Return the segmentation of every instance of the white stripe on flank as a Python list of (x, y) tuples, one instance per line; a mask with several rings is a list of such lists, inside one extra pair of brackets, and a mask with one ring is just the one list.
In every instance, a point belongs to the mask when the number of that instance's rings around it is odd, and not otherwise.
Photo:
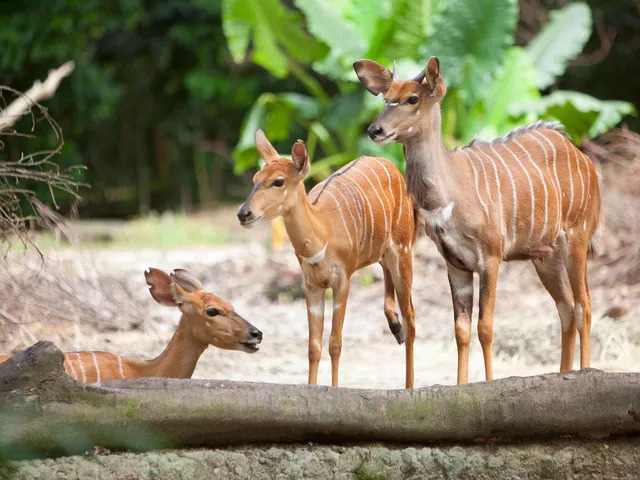
[(486, 217), (489, 218), (488, 208), (481, 196), (479, 189), (478, 177), (477, 170), (471, 159), (467, 154), (464, 149), (459, 151), (463, 154), (467, 161), (470, 165), (473, 171), (474, 180), (475, 184), (476, 192), (478, 199), (480, 202), (484, 211)]
[[(346, 206), (349, 214), (351, 218), (355, 231), (354, 233), (356, 237), (356, 241), (359, 237), (360, 239), (358, 227), (358, 223), (351, 210), (351, 203), (347, 198), (344, 193), (340, 188), (336, 188), (335, 191), (336, 192), (341, 196), (342, 200)], [(346, 229), (346, 224), (345, 227)]]
[(398, 215), (397, 220), (398, 221), (402, 218), (403, 208), (404, 203), (407, 196), (406, 192), (402, 190), (404, 190), (403, 185), (403, 181), (401, 175), (396, 174), (397, 179), (398, 177), (399, 192), (399, 196), (400, 198)]
[(514, 137), (514, 141), (519, 148), (523, 150), (530, 161), (538, 173), (540, 177), (541, 182), (543, 186), (545, 198), (545, 218), (540, 238), (541, 242), (545, 237), (547, 231), (548, 219), (548, 202), (549, 196), (547, 187), (545, 179), (543, 173), (535, 162), (527, 149)]
[(556, 238), (559, 232), (561, 215), (560, 198), (559, 185), (556, 185), (549, 164), (549, 157), (545, 147), (536, 136), (529, 133), (532, 139), (536, 142), (543, 152), (545, 157), (545, 163), (551, 186), (553, 187), (553, 189), (556, 201), (556, 215), (557, 215), (555, 224), (554, 233), (553, 237)]
[(571, 148), (574, 154), (576, 163), (576, 169), (578, 173), (580, 178), (581, 188), (581, 196), (580, 205), (578, 213), (578, 217), (582, 213), (584, 201), (584, 190), (585, 190), (583, 177), (580, 169), (579, 160), (578, 156), (577, 149), (572, 143), (566, 139), (564, 141), (570, 145), (566, 148)]
[(535, 194), (532, 181), (528, 171), (515, 153), (505, 144), (501, 144), (509, 152), (524, 171), (529, 184), (530, 190), (531, 213), (530, 214), (530, 227), (528, 237), (528, 241), (532, 241), (531, 240), (535, 226)]
[(356, 223), (355, 223), (358, 231), (357, 235), (359, 239), (359, 249), (362, 250), (366, 242), (366, 225), (364, 209), (364, 204), (359, 193), (351, 185), (351, 184), (345, 181), (345, 182), (339, 184), (345, 188), (353, 201), (348, 204), (353, 204), (357, 215)]
[(549, 130), (556, 134), (560, 137), (566, 150), (567, 156), (568, 173), (568, 177), (570, 182), (570, 195), (571, 195), (568, 209), (566, 219), (568, 223), (570, 216), (572, 209), (574, 198), (574, 189), (570, 158), (569, 151), (564, 140), (566, 138), (562, 134), (553, 130)]
[(340, 203), (337, 199), (329, 190), (325, 190), (325, 194), (326, 193), (332, 197), (338, 209), (344, 228), (349, 240), (350, 246), (350, 252), (353, 248), (353, 243), (352, 239), (351, 234), (346, 223), (342, 210), (342, 207)]
[[(480, 149), (477, 150), (490, 160), (493, 168), (496, 182), (498, 197), (498, 205), (500, 212), (500, 228), (501, 236), (503, 243), (503, 250), (505, 250), (506, 246), (505, 244), (507, 235), (505, 222), (504, 221), (504, 216), (502, 200), (501, 187), (501, 182), (499, 177), (499, 173), (494, 161), (493, 158)], [(479, 155), (471, 148), (468, 150), (473, 154), (479, 157)]]
[(86, 373), (85, 368), (81, 360), (80, 355), (79, 353), (76, 353), (76, 355), (80, 368), (82, 375), (82, 382), (85, 383), (86, 383)]
[[(390, 201), (387, 195), (387, 191), (383, 186), (378, 174), (372, 166), (365, 164), (372, 172), (376, 178), (378, 183), (380, 187), (380, 191), (384, 197), (386, 201), (388, 208), (385, 213), (385, 219), (388, 212), (389, 218), (389, 225), (386, 231), (386, 240), (383, 249), (386, 248), (386, 244), (388, 244), (388, 239), (390, 238), (393, 227), (393, 209)], [(384, 166), (377, 158), (373, 157), (374, 160), (384, 168), (387, 174), (389, 185), (389, 191), (391, 188), (390, 177)]]
[(373, 236), (375, 226), (373, 210), (370, 202), (366, 194), (362, 188), (356, 180), (346, 175), (344, 175), (339, 178), (343, 178), (351, 183), (360, 193), (361, 197), (367, 204), (370, 215), (371, 223), (369, 234), (370, 245), (369, 252), (371, 256), (373, 253)]
[(125, 377), (123, 369), (122, 357), (118, 356), (118, 366), (120, 375), (122, 379), (125, 379)]
[(68, 363), (71, 372), (70, 376), (75, 380), (79, 380), (78, 379), (77, 373), (70, 355), (65, 355), (65, 365)]
[(473, 147), (468, 147), (467, 151), (475, 156), (478, 160), (481, 166), (485, 182), (485, 185), (489, 202), (492, 206), (493, 205), (495, 204), (491, 194), (488, 178), (485, 167), (484, 160), (478, 155), (474, 152), (473, 151)]
[(94, 366), (96, 370), (96, 377), (97, 375), (96, 383), (100, 383), (100, 372), (98, 363), (95, 352), (91, 352), (92, 357)]
[(551, 148), (553, 153), (553, 157), (552, 161), (554, 169), (554, 174), (558, 188), (559, 198), (559, 214), (557, 222), (558, 222), (559, 228), (562, 228), (563, 204), (563, 198), (562, 185), (560, 182), (557, 171), (557, 152), (553, 143), (553, 142), (540, 132), (535, 131), (531, 131), (532, 135), (536, 136), (537, 134), (549, 144)]
[(509, 178), (512, 186), (513, 194), (513, 217), (512, 221), (513, 225), (512, 236), (512, 246), (517, 245), (517, 214), (518, 210), (517, 199), (517, 194), (516, 185), (512, 173), (504, 160), (495, 149), (493, 145), (490, 145), (490, 148), (500, 161), (507, 172)]
[(387, 168), (385, 164), (375, 157), (372, 158), (384, 169), (384, 170), (388, 179), (388, 190), (392, 198), (394, 207), (396, 206), (396, 202), (395, 198), (393, 194), (391, 177)]
[(587, 174), (587, 191), (585, 199), (584, 211), (588, 209), (588, 205), (590, 192), (590, 170), (589, 159), (582, 152), (578, 150), (578, 151), (583, 159), (585, 163)]
[(385, 233), (389, 231), (387, 217), (384, 204), (380, 195), (368, 176), (356, 166), (352, 170), (360, 174), (364, 177), (371, 187), (380, 203), (383, 215), (385, 227)]

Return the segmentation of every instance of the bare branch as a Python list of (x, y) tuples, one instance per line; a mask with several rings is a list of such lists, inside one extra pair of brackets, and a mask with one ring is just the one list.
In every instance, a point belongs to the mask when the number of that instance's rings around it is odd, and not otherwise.
[(62, 79), (70, 74), (74, 69), (75, 65), (73, 61), (69, 61), (56, 69), (49, 71), (47, 79), (43, 82), (36, 80), (31, 88), (25, 93), (17, 98), (4, 109), (0, 113), (0, 132), (1, 132), (13, 126), (19, 118), (30, 112), (33, 107), (41, 101), (53, 97)]

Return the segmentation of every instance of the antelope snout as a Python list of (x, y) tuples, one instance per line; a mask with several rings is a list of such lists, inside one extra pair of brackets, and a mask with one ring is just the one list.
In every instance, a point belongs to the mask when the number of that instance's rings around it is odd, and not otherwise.
[(376, 123), (372, 124), (368, 127), (367, 132), (369, 136), (372, 140), (374, 140), (378, 137), (383, 135), (384, 131), (382, 127), (379, 124)]
[(249, 332), (249, 336), (253, 339), (255, 339), (256, 343), (257, 343), (261, 342), (262, 338), (263, 335), (261, 331), (256, 328), (252, 326), (251, 325)]
[(237, 213), (238, 218), (241, 224), (244, 224), (251, 221), (253, 217), (253, 214), (249, 207), (244, 204), (239, 208), (239, 209)]

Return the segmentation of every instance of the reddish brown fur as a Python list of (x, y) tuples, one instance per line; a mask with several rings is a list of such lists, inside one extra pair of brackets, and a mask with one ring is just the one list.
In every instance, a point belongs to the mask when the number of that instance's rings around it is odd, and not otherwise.
[[(159, 270), (151, 268), (145, 274), (152, 296), (161, 304), (181, 308), (182, 317), (172, 338), (165, 350), (156, 358), (148, 361), (122, 357), (106, 352), (70, 352), (64, 354), (64, 365), (66, 373), (77, 381), (91, 383), (130, 378), (151, 377), (190, 378), (201, 355), (210, 344), (219, 348), (246, 351), (250, 353), (256, 351), (261, 333), (237, 314), (230, 303), (210, 293), (204, 292), (202, 285), (192, 274), (183, 270), (177, 270), (170, 276)], [(220, 313), (212, 317), (206, 313), (213, 307)], [(1, 355), (0, 362), (8, 359), (12, 355)]]
[(409, 191), (425, 214), (428, 235), (433, 239), (447, 262), (454, 309), (454, 321), (458, 351), (458, 384), (468, 381), (468, 361), (473, 293), (473, 271), (480, 275), (480, 287), (478, 333), (484, 356), (486, 379), (493, 378), (492, 358), (493, 316), (498, 269), (502, 260), (532, 259), (542, 283), (556, 302), (563, 326), (562, 337), (561, 372), (572, 368), (576, 329), (580, 331), (581, 367), (588, 367), (590, 362), (589, 343), (591, 316), (591, 304), (587, 283), (586, 260), (589, 241), (599, 225), (601, 203), (597, 174), (591, 161), (576, 148), (555, 125), (538, 123), (515, 131), (490, 143), (477, 141), (452, 153), (446, 150), (441, 137), (439, 101), (444, 97), (447, 88), (435, 56), (415, 80), (397, 81), (387, 69), (368, 60), (356, 62), (355, 69), (364, 86), (373, 94), (383, 93), (388, 104), (369, 129), (370, 137), (379, 142), (397, 141), (403, 143), (407, 162), (407, 179)]
[[(332, 361), (332, 385), (338, 385), (338, 368), (342, 342), (341, 334), (348, 295), (351, 275), (358, 269), (376, 262), (382, 263), (385, 280), (384, 310), (391, 329), (400, 343), (404, 338), (404, 333), (395, 311), (395, 296), (396, 292), (406, 328), (406, 387), (413, 386), (413, 341), (415, 336), (414, 311), (411, 299), (412, 260), (411, 247), (415, 237), (413, 201), (406, 195), (404, 179), (398, 170), (385, 158), (361, 157), (344, 167), (306, 194), (303, 180), (310, 166), (304, 146), (300, 141), (292, 148), (292, 160), (281, 158), (260, 130), (256, 133), (256, 142), (260, 155), (267, 163), (254, 177), (254, 190), (239, 210), (238, 215), (243, 225), (249, 227), (261, 220), (270, 220), (281, 215), (301, 266), (305, 282), (309, 331), (309, 383), (316, 383), (321, 351), (325, 290), (330, 287), (333, 291), (333, 317), (329, 351)], [(273, 185), (283, 179), (283, 186)]]

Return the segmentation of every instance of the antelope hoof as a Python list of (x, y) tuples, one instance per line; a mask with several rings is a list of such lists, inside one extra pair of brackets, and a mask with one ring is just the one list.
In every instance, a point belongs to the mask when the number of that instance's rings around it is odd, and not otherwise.
[(396, 321), (389, 323), (389, 327), (391, 332), (394, 336), (399, 344), (404, 343), (405, 339), (405, 332), (402, 323), (398, 319), (397, 313), (395, 313)]

